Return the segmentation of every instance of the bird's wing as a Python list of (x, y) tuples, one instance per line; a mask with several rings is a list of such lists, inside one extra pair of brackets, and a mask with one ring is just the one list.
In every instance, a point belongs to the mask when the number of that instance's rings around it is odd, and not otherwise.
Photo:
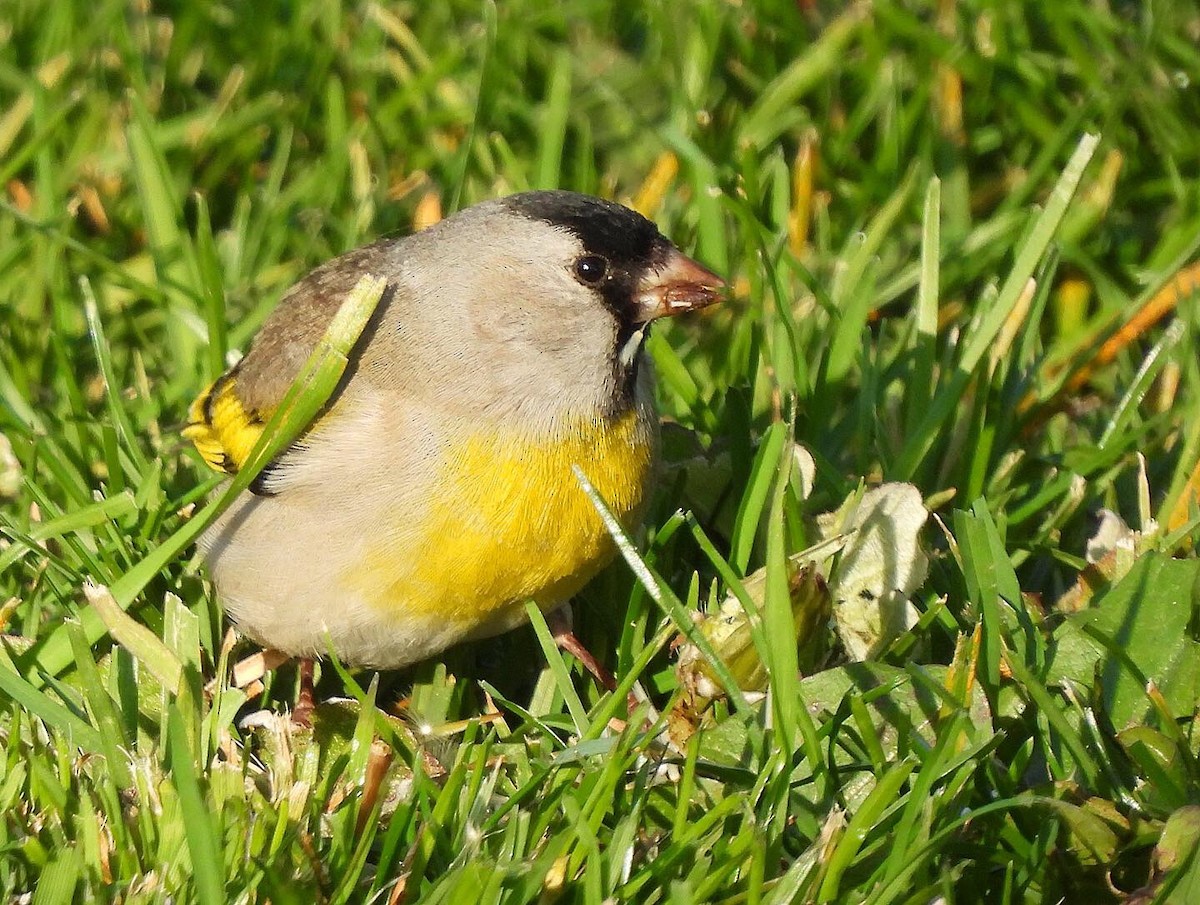
[(238, 371), (236, 365), (216, 380), (195, 399), (189, 408), (188, 423), (181, 433), (192, 442), (205, 462), (211, 468), (231, 475), (236, 474), (245, 462), (258, 439), (270, 414), (247, 408), (239, 396), (237, 383)]
[[(182, 432), (212, 469), (233, 475), (243, 466), (269, 419), (327, 329), (337, 309), (364, 274), (386, 275), (395, 267), (394, 240), (385, 240), (344, 254), (316, 269), (288, 291), (258, 334), (245, 357), (216, 380), (194, 400), (188, 411), (188, 423)], [(253, 489), (260, 493), (264, 485), (262, 475)], [(273, 467), (268, 464), (263, 476)]]

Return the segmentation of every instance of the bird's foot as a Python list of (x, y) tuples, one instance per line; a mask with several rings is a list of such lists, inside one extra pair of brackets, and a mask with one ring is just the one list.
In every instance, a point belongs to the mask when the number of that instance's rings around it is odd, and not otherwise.
[(293, 724), (306, 729), (312, 729), (312, 719), (315, 709), (314, 686), (314, 662), (312, 658), (300, 658), (299, 663), (299, 671), (300, 685), (296, 704), (291, 717)]

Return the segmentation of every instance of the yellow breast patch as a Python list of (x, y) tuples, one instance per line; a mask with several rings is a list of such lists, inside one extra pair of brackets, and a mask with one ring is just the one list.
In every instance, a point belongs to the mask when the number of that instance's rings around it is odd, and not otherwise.
[(448, 457), (425, 512), (396, 514), (417, 521), (416, 540), (403, 548), (383, 543), (370, 544), (361, 566), (344, 579), (374, 605), (402, 613), (451, 620), (468, 629), (488, 624), (532, 598), (543, 606), (567, 601), (614, 556), (615, 546), (571, 469), (577, 463), (622, 522), (632, 528), (641, 516), (653, 468), (654, 442), (651, 428), (633, 410), (614, 421), (599, 418), (573, 425), (554, 438), (533, 440), (519, 435), (474, 435)]

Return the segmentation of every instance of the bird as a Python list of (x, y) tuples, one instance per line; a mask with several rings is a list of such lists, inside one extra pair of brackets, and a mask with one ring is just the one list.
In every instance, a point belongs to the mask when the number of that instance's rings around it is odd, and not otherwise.
[[(286, 292), (240, 359), (195, 399), (183, 432), (210, 468), (234, 476), (346, 296), (364, 274), (383, 278), (387, 286), (329, 402), (294, 443), (274, 458), (202, 536), (198, 545), (217, 595), (243, 635), (301, 661), (300, 723), (311, 713), (312, 659), (333, 651), (344, 664), (379, 669), (397, 669), (434, 657), (456, 643), (496, 636), (527, 621), (526, 600), (554, 615), (615, 556), (615, 544), (573, 469), (577, 466), (624, 526), (634, 531), (647, 509), (657, 465), (659, 424), (646, 343), (650, 323), (719, 302), (726, 284), (717, 275), (680, 251), (649, 219), (618, 203), (575, 192), (552, 190), (517, 193), (476, 204), (408, 236), (384, 238), (321, 264)], [(555, 637), (570, 652), (589, 657), (566, 625)]]

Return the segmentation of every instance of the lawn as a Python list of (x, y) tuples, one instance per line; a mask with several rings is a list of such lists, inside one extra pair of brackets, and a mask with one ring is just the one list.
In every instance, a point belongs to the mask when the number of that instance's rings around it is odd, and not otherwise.
[[(0, 897), (7, 901), (720, 903), (1200, 902), (1200, 317), (1200, 8), (1185, 0), (975, 0), (572, 2), (149, 3), (8, 0), (0, 17)], [(377, 675), (322, 663), (315, 730), (294, 727), (295, 665), (254, 671), (255, 647), (231, 633), (191, 543), (220, 504), (219, 481), (180, 434), (191, 399), (237, 358), (289, 284), (337, 253), (507, 192), (555, 186), (634, 205), (733, 287), (724, 305), (656, 327), (652, 337), (666, 460), (647, 522), (575, 603), (576, 630), (620, 682), (608, 693), (551, 643), (544, 621), (402, 672)], [(332, 342), (300, 404), (320, 407), (354, 332)], [(270, 428), (266, 442), (282, 443), (304, 425), (294, 417)]]

